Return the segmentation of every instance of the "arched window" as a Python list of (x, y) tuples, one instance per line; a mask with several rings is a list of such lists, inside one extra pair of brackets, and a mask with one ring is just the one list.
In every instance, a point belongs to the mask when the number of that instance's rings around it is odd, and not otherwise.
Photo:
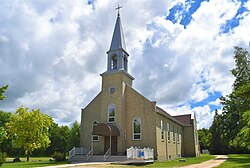
[(178, 144), (180, 141), (180, 137), (179, 128), (177, 126), (177, 140)]
[(115, 121), (116, 106), (114, 104), (110, 104), (108, 107), (108, 121), (106, 122), (110, 123), (114, 123)]
[(113, 55), (111, 59), (111, 69), (117, 69), (117, 55)]
[(126, 55), (124, 55), (124, 68), (126, 72), (127, 70), (127, 63), (128, 63)]
[[(99, 136), (97, 135), (92, 135), (92, 141), (99, 141)], [(95, 125), (99, 124), (99, 122), (98, 121), (94, 121), (92, 124), (92, 132), (93, 130), (93, 129)]]
[(137, 117), (133, 120), (133, 140), (141, 140), (141, 119)]
[(162, 119), (160, 125), (161, 123), (160, 127), (161, 125), (161, 138), (163, 142), (164, 140), (164, 129), (163, 122)]
[(173, 124), (173, 142), (175, 142), (175, 126)]

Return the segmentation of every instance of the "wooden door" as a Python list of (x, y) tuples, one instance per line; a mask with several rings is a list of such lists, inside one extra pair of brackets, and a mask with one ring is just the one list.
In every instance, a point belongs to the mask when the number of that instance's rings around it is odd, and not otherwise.
[[(117, 136), (112, 136), (111, 139), (111, 153), (112, 155), (116, 155), (117, 153)], [(109, 149), (110, 145), (110, 137), (109, 136), (105, 136), (104, 149), (104, 153)]]

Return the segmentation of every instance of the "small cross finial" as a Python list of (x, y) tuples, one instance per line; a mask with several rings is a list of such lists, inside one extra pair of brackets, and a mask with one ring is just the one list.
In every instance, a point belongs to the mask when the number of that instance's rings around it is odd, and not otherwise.
[(119, 13), (119, 9), (123, 7), (118, 5), (118, 7), (114, 9), (117, 10), (118, 10), (118, 17), (120, 14)]

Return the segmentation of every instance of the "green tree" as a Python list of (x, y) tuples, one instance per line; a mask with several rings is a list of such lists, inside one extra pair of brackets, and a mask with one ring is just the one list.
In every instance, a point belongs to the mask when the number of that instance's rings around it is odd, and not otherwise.
[(6, 92), (6, 91), (8, 87), (8, 85), (4, 86), (3, 85), (0, 89), (0, 100), (2, 100), (7, 97), (3, 94)]
[(64, 159), (66, 159), (66, 155), (68, 142), (69, 138), (70, 130), (68, 126), (59, 126), (59, 125), (54, 123), (50, 128), (49, 131), (49, 138), (51, 142), (51, 143), (47, 150), (47, 153), (51, 155), (56, 151), (56, 152), (60, 152), (63, 153), (64, 157)]
[(223, 139), (231, 148), (231, 152), (246, 152), (250, 148), (248, 144), (250, 137), (249, 133), (246, 131), (249, 131), (249, 124), (248, 122), (249, 118), (250, 104), (250, 58), (249, 52), (247, 50), (240, 47), (235, 47), (234, 57), (235, 61), (235, 68), (230, 71), (234, 75), (235, 79), (233, 84), (233, 88), (232, 93), (224, 97), (221, 97), (221, 103), (223, 107), (222, 110), (223, 111), (222, 116), (224, 121), (222, 129), (223, 127), (222, 133)]
[[(2, 100), (7, 97), (3, 94), (6, 92), (6, 91), (8, 87), (8, 85), (4, 86), (3, 85), (0, 89), (0, 100)], [(4, 124), (1, 124), (1, 121), (0, 122), (0, 143), (3, 141), (5, 133), (4, 128), (4, 126), (3, 128)], [(0, 119), (1, 120), (2, 120), (2, 116), (0, 116)]]
[(72, 125), (71, 129), (70, 130), (69, 140), (68, 143), (69, 141), (68, 146), (68, 150), (70, 150), (74, 147), (79, 147), (80, 145), (80, 125), (76, 120)]
[(5, 124), (10, 121), (10, 120), (12, 113), (10, 112), (5, 112), (0, 110), (0, 150), (3, 152), (10, 152), (12, 147), (11, 146), (11, 139), (8, 139), (6, 136), (6, 128)]
[(199, 130), (198, 129), (198, 134), (200, 147), (201, 151), (203, 149), (209, 149), (210, 147), (210, 146), (212, 135), (209, 129), (203, 128)]
[(37, 110), (32, 109), (29, 113), (28, 108), (20, 107), (16, 110), (16, 113), (12, 115), (10, 120), (11, 121), (6, 124), (7, 134), (8, 138), (13, 138), (14, 146), (18, 148), (23, 148), (25, 152), (26, 155), (27, 153), (27, 161), (29, 161), (29, 157), (32, 152), (37, 149), (42, 148), (48, 147), (50, 143), (50, 141), (48, 135), (48, 130), (51, 125), (53, 122), (52, 118), (46, 115), (41, 113), (39, 109)]
[[(0, 143), (4, 140), (5, 136), (5, 130), (3, 126), (4, 125), (0, 123)], [(8, 87), (8, 85), (4, 86), (3, 85), (0, 89), (0, 100), (4, 100), (2, 99), (6, 98), (4, 94)], [(5, 161), (5, 153), (2, 153), (0, 149), (0, 167)], [(0, 120), (2, 120), (2, 119), (0, 115)], [(2, 147), (2, 144), (1, 145)]]
[(223, 138), (223, 122), (224, 120), (222, 115), (218, 114), (218, 112), (219, 111), (215, 110), (215, 114), (213, 122), (211, 128), (210, 126), (210, 131), (212, 136), (211, 137), (211, 142), (209, 150), (211, 154), (227, 154), (228, 152), (228, 147), (226, 143)]

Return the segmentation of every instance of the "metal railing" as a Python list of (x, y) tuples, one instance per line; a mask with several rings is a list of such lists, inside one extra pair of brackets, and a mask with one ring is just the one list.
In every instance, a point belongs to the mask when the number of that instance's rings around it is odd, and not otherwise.
[(107, 159), (111, 154), (111, 148), (109, 148), (104, 155), (104, 161), (108, 160)]
[(86, 157), (86, 161), (88, 161), (93, 155), (93, 148), (87, 153)]
[(78, 147), (79, 148), (75, 147), (73, 149), (69, 151), (69, 159), (70, 159), (75, 155), (86, 155), (88, 152), (89, 154), (90, 148)]
[(75, 146), (73, 149), (69, 151), (69, 159), (71, 159), (75, 154)]

